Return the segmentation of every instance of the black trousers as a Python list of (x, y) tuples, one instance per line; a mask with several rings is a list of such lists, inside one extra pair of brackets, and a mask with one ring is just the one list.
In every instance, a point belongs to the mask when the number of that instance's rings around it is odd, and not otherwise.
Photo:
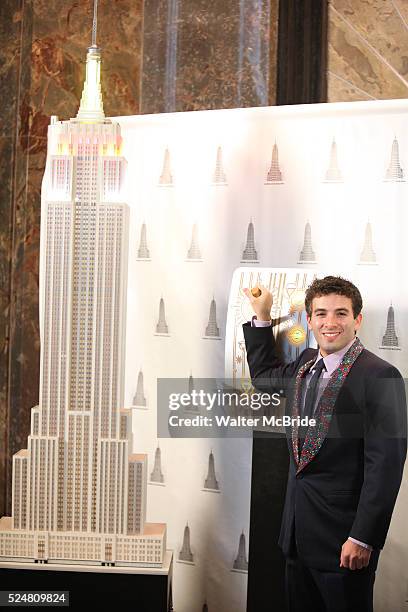
[(327, 572), (307, 567), (297, 557), (286, 560), (286, 573), (285, 580), (287, 608), (287, 612), (373, 612), (373, 589), (375, 577), (375, 568), (370, 567), (359, 570), (348, 570), (344, 572)]

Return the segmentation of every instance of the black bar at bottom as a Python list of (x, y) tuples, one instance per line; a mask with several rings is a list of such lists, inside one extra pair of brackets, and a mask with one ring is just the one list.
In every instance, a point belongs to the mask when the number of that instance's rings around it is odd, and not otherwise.
[(157, 575), (140, 574), (84, 572), (78, 571), (31, 570), (0, 567), (0, 584), (10, 592), (26, 591), (35, 592), (47, 592), (70, 591), (69, 606), (70, 610), (99, 609), (109, 608), (123, 612), (171, 612), (171, 575)]

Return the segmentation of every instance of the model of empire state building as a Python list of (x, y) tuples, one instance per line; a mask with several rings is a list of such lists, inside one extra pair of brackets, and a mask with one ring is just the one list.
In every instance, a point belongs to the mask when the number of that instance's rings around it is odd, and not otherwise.
[(85, 83), (77, 118), (60, 122), (53, 116), (48, 131), (48, 154), (42, 188), (40, 273), (40, 331), (41, 343), (39, 404), (31, 410), (31, 428), (27, 447), (13, 456), (12, 516), (0, 518), (0, 562), (31, 562), (67, 564), (161, 566), (166, 548), (166, 525), (146, 523), (147, 457), (142, 454), (131, 454), (131, 412), (123, 408), (129, 211), (122, 194), (126, 160), (122, 157), (120, 125), (104, 117), (100, 83), (101, 53), (96, 44), (96, 21), (94, 17), (93, 43), (87, 54)]

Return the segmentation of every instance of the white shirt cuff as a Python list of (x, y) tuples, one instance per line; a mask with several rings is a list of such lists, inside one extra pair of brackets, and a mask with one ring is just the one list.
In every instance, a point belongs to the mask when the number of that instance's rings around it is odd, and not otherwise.
[(252, 327), (267, 327), (271, 326), (272, 322), (271, 320), (267, 321), (258, 321), (256, 315), (255, 315), (252, 317), (251, 324)]
[(354, 537), (349, 537), (348, 539), (357, 544), (361, 546), (366, 549), (370, 550), (371, 552), (373, 549), (374, 548), (370, 545), (353, 538)]

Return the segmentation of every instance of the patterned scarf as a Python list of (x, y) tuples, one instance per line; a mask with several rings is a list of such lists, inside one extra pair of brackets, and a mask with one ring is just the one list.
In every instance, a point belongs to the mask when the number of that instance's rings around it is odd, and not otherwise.
[(364, 348), (360, 340), (357, 337), (344, 356), (338, 367), (331, 375), (327, 384), (323, 392), (314, 416), (317, 424), (313, 427), (309, 427), (303, 447), (299, 459), (298, 429), (297, 419), (300, 415), (300, 404), (302, 396), (302, 380), (315, 362), (316, 358), (305, 363), (298, 371), (295, 382), (295, 387), (292, 416), (295, 420), (295, 424), (292, 429), (292, 445), (298, 473), (316, 456), (319, 451), (328, 432), (337, 398), (340, 390), (352, 366)]

